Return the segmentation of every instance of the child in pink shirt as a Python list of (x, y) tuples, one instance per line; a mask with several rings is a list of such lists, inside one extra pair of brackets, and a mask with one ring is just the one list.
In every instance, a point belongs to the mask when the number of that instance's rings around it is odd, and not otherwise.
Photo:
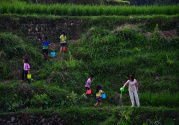
[[(95, 75), (91, 74), (87, 81), (85, 85), (86, 90), (92, 89), (90, 88), (91, 84), (91, 80), (92, 80), (94, 76)], [(88, 97), (86, 96), (87, 94), (87, 91), (84, 96), (86, 98)]]
[(28, 59), (25, 59), (23, 60), (24, 64), (24, 68), (22, 74), (22, 80), (24, 80), (24, 76), (25, 74), (25, 79), (28, 80), (29, 83), (30, 81), (31, 80), (27, 79), (27, 74), (30, 73), (30, 65), (28, 63)]

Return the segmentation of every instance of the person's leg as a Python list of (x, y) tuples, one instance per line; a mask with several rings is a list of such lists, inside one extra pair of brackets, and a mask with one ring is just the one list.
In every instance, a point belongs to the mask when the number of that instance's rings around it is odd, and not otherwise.
[(46, 59), (45, 50), (43, 48), (42, 53), (43, 54), (45, 61)]
[(48, 61), (48, 55), (46, 55), (46, 61)]
[(64, 47), (65, 47), (63, 42), (62, 50), (64, 54)]
[(24, 80), (24, 69), (21, 74), (22, 80)]
[(102, 102), (100, 102), (100, 107), (102, 107)]
[(136, 90), (134, 93), (136, 103), (139, 108), (140, 104), (138, 94)]
[(99, 102), (97, 100), (97, 104), (96, 102), (95, 106), (96, 108)]
[(63, 50), (62, 51), (63, 48), (63, 43), (61, 43), (60, 54)]
[(46, 56), (46, 61), (48, 61), (48, 49), (45, 50)]
[(88, 92), (86, 91), (90, 89), (87, 87), (85, 87), (86, 89), (85, 97), (88, 93), (86, 93)]
[(87, 96), (87, 91), (88, 87), (85, 87), (86, 91), (85, 95), (84, 96), (85, 100), (87, 98), (86, 94)]
[(62, 51), (62, 46), (60, 49), (60, 54)]
[(27, 78), (28, 72), (29, 71), (26, 71), (25, 76), (29, 84), (30, 84), (30, 79)]
[(132, 107), (135, 105), (133, 92), (129, 92), (130, 97), (132, 105)]
[(24, 71), (25, 73), (25, 79), (28, 80), (27, 77), (28, 71)]

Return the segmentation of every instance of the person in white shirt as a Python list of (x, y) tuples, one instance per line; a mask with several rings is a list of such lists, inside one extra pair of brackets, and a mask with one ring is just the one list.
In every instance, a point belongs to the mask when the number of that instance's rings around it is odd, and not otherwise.
[(138, 94), (138, 84), (136, 78), (135, 80), (133, 75), (131, 75), (130, 74), (129, 79), (124, 85), (123, 87), (124, 89), (126, 85), (129, 85), (128, 90), (129, 90), (130, 100), (131, 98), (132, 108), (135, 104), (134, 99), (134, 95), (135, 97), (136, 103), (139, 108), (140, 104)]

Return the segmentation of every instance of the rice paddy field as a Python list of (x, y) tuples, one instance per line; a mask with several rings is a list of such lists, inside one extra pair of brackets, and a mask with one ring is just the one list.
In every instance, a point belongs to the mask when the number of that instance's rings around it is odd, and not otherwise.
[[(179, 62), (178, 58), (179, 52), (179, 23), (179, 5), (153, 6), (121, 6), (91, 5), (47, 4), (36, 4), (17, 0), (13, 1), (8, 1), (2, 0), (0, 3), (0, 93), (0, 118), (4, 118), (7, 116), (12, 116), (18, 114), (43, 114), (47, 117), (54, 115), (58, 115), (64, 120), (63, 124), (102, 125), (176, 125), (179, 123), (179, 77)], [(26, 30), (22, 29), (20, 24), (31, 24), (35, 22), (46, 22), (53, 26), (55, 22), (61, 22), (65, 23), (64, 20), (68, 21), (77, 20), (80, 31), (71, 31), (67, 30), (67, 36), (68, 40), (67, 50), (64, 54), (60, 54), (60, 48), (58, 35), (51, 37), (48, 33), (44, 33), (50, 40), (56, 53), (55, 57), (51, 57), (49, 49), (49, 62), (44, 61), (41, 51), (41, 41), (30, 39)], [(127, 86), (122, 94), (122, 98), (120, 98), (120, 89), (128, 79), (129, 74), (134, 74), (139, 84), (139, 90), (138, 94), (141, 105), (140, 107), (131, 107), (131, 104)], [(26, 81), (21, 82), (21, 71), (23, 67), (22, 57), (27, 57), (30, 61), (32, 78), (30, 84)], [(95, 93), (97, 85), (101, 85), (107, 96), (103, 101), (103, 107), (94, 107), (96, 100), (96, 95)], [(85, 88), (85, 84), (90, 74), (94, 74), (95, 76), (91, 83), (92, 94), (88, 95), (87, 99), (84, 99)], [(78, 34), (74, 39), (71, 34)], [(4, 123), (0, 119), (0, 124)], [(53, 28), (48, 29), (50, 32)], [(62, 30), (61, 26), (58, 30)], [(1, 21), (6, 19), (8, 21)]]
[(39, 4), (31, 4), (24, 2), (22, 2), (18, 1), (10, 3), (12, 2), (7, 3), (6, 1), (2, 0), (0, 3), (1, 4), (0, 9), (0, 13), (3, 14), (17, 14), (24, 15), (28, 14), (47, 15), (67, 16), (120, 16), (139, 15), (175, 15), (179, 13), (178, 5), (174, 5), (158, 6), (155, 5), (151, 6), (115, 6), (95, 5), (91, 6), (91, 5), (79, 5), (59, 4), (53, 4), (49, 5)]

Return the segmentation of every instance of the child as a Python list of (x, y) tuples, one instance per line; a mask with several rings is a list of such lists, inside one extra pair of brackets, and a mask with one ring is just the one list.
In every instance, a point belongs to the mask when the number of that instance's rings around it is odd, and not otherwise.
[(136, 80), (136, 78), (135, 80), (133, 75), (131, 75), (130, 74), (129, 79), (124, 85), (123, 87), (124, 89), (126, 85), (129, 84), (129, 88), (128, 88), (131, 101), (132, 105), (131, 107), (133, 107), (135, 104), (134, 99), (134, 95), (135, 97), (136, 103), (139, 108), (140, 104), (138, 96), (138, 84)]
[[(94, 76), (95, 75), (91, 74), (87, 81), (85, 85), (86, 91), (90, 89), (91, 84), (91, 80), (92, 80)], [(86, 98), (88, 97), (86, 96), (87, 94), (87, 91), (84, 96)]]
[(66, 46), (67, 45), (66, 40), (65, 32), (63, 31), (61, 36), (60, 37), (60, 43), (61, 47), (60, 50), (60, 54), (63, 50), (63, 54), (65, 50), (64, 50)]
[(96, 97), (97, 103), (94, 105), (96, 109), (97, 106), (99, 102), (100, 103), (100, 107), (102, 107), (102, 93), (103, 93), (105, 92), (101, 90), (101, 86), (99, 84), (96, 89)]
[(24, 69), (22, 73), (22, 80), (24, 80), (24, 76), (25, 74), (25, 79), (28, 80), (29, 83), (30, 81), (31, 80), (27, 79), (27, 74), (30, 73), (30, 65), (28, 63), (28, 59), (25, 59), (23, 60), (24, 64)]
[[(50, 43), (51, 42), (47, 41), (47, 37), (45, 37), (45, 40), (43, 42), (43, 47), (42, 54), (44, 55), (45, 59), (45, 61), (48, 61), (48, 49), (50, 45)], [(52, 50), (52, 49), (51, 48), (51, 50)]]

